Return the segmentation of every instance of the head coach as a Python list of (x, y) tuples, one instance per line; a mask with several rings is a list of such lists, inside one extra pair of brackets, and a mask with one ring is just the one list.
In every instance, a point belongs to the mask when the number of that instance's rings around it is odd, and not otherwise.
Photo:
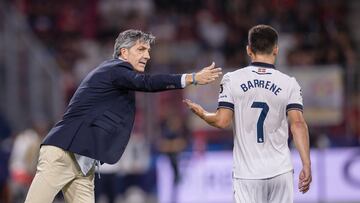
[(190, 74), (167, 74), (149, 75), (144, 73), (146, 65), (150, 57), (150, 47), (154, 42), (155, 36), (138, 30), (127, 30), (120, 33), (115, 42), (113, 59), (104, 61), (84, 78), (72, 98), (61, 120), (53, 127), (45, 138), (41, 146), (36, 175), (31, 185), (25, 201), (27, 203), (48, 203), (53, 201), (57, 193), (61, 190), (66, 202), (87, 203), (94, 202), (94, 167), (102, 162), (112, 164), (118, 161), (121, 157), (129, 140), (135, 117), (135, 91), (152, 92), (180, 89), (192, 84), (202, 85), (212, 82), (221, 75), (221, 68), (216, 68), (214, 63), (198, 72)]

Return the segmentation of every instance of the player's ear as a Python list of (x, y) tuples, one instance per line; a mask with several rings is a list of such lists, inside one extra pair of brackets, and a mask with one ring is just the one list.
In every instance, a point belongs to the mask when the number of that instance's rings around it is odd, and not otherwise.
[(273, 55), (276, 56), (278, 55), (279, 51), (278, 45), (275, 45), (273, 51)]
[(248, 46), (247, 44), (246, 49), (248, 56), (250, 56), (252, 58), (254, 55), (249, 45)]

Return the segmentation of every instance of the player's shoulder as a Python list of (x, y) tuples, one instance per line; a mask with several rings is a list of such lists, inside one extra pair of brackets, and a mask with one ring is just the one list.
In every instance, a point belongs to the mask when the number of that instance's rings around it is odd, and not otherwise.
[(277, 77), (281, 78), (286, 81), (290, 81), (291, 82), (296, 81), (295, 77), (285, 73), (279, 70), (275, 69), (274, 72), (277, 76)]
[(290, 89), (301, 89), (301, 87), (299, 83), (295, 77), (290, 74), (291, 75), (281, 72), (282, 71), (278, 71), (277, 70), (278, 74), (277, 78), (280, 78), (280, 81), (283, 81), (281, 82), (288, 85), (286, 86)]
[(224, 73), (224, 77), (228, 77), (229, 78), (234, 77), (238, 77), (236, 78), (243, 76), (245, 76), (243, 75), (248, 73), (246, 72), (251, 72), (250, 68), (248, 67), (250, 66), (246, 66), (246, 67), (239, 68), (232, 71), (230, 71), (225, 74)]
[(228, 71), (227, 73), (223, 75), (222, 82), (220, 82), (224, 84), (227, 83), (231, 83), (231, 81), (234, 81), (235, 77), (238, 81), (241, 78), (243, 74), (239, 73), (242, 72), (238, 70), (240, 69), (238, 69), (233, 71)]

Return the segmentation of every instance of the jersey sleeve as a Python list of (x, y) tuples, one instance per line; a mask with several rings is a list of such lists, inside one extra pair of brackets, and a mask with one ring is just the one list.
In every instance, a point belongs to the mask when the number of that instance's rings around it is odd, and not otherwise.
[(220, 85), (220, 89), (218, 101), (218, 109), (221, 108), (225, 108), (229, 109), (234, 110), (234, 103), (232, 95), (231, 97), (230, 79), (229, 75), (227, 74), (226, 73), (223, 77), (223, 78)]
[(292, 110), (296, 110), (303, 111), (303, 104), (302, 91), (300, 86), (296, 80), (297, 79), (293, 78), (292, 87), (290, 91), (289, 101), (286, 108), (286, 111)]

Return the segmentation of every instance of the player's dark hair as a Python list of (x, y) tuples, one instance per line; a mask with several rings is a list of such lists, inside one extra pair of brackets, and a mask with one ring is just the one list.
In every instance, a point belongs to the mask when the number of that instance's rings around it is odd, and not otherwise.
[(249, 30), (248, 37), (248, 44), (251, 50), (256, 54), (271, 54), (273, 50), (273, 49), (277, 43), (278, 39), (278, 34), (276, 30), (272, 27), (268, 25), (256, 25)]

